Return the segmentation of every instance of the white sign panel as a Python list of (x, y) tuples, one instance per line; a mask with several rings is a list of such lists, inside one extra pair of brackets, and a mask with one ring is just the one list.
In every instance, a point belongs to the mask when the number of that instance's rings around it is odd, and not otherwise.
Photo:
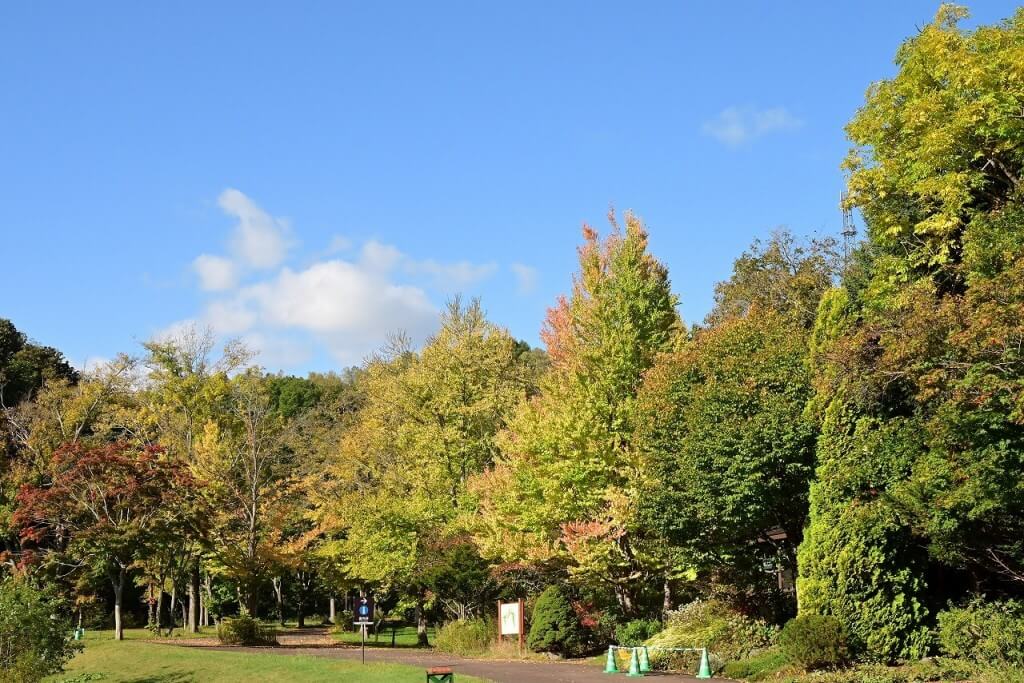
[(501, 603), (499, 616), (500, 622), (500, 635), (520, 635), (520, 606), (518, 602), (512, 603)]

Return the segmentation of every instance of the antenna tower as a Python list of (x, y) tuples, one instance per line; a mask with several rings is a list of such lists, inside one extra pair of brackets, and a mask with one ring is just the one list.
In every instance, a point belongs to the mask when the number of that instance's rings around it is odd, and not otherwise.
[(844, 269), (848, 264), (848, 260), (851, 247), (853, 240), (857, 234), (857, 230), (853, 220), (852, 210), (848, 203), (849, 195), (847, 191), (843, 190), (840, 194), (840, 206), (842, 214), (842, 229), (841, 233), (843, 240), (843, 259)]

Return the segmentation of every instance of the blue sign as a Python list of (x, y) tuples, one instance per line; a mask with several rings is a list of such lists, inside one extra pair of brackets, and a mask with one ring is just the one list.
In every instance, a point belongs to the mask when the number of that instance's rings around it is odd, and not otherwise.
[(374, 604), (372, 598), (361, 597), (355, 611), (355, 624), (368, 624), (374, 622)]

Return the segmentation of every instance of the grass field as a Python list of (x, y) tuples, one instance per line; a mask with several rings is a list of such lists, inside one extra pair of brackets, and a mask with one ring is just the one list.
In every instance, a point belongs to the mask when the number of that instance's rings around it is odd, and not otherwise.
[[(387, 664), (366, 664), (301, 655), (279, 655), (271, 653), (216, 651), (145, 642), (150, 638), (148, 631), (139, 629), (126, 631), (126, 641), (115, 642), (110, 631), (86, 633), (85, 647), (66, 668), (65, 673), (47, 679), (50, 683), (63, 682), (107, 681), (125, 683), (179, 683), (213, 681), (232, 683), (253, 682), (314, 682), (319, 681), (373, 683), (421, 683), (424, 675), (421, 668)], [(459, 683), (483, 683), (479, 679), (459, 675)]]
[[(415, 626), (406, 626), (397, 629), (395, 635), (395, 646), (404, 648), (417, 647), (417, 632)], [(386, 627), (381, 629), (381, 633), (377, 636), (368, 632), (366, 642), (368, 646), (379, 647), (390, 647), (392, 642), (392, 633), (390, 628)], [(332, 634), (336, 639), (344, 643), (360, 645), (360, 635), (358, 631), (354, 632), (347, 632)], [(427, 630), (429, 642), (433, 644), (435, 629), (431, 627)]]

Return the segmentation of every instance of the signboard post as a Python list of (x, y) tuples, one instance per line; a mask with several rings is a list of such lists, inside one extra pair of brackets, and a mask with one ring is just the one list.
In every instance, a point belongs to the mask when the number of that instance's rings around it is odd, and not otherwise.
[(498, 601), (499, 640), (506, 636), (517, 636), (519, 646), (520, 654), (523, 652), (525, 635), (524, 602), (521, 598), (514, 602), (508, 602)]
[(366, 630), (367, 626), (374, 623), (374, 604), (372, 598), (361, 596), (357, 605), (354, 624), (360, 627), (361, 639), (361, 661), (365, 665), (365, 652)]

